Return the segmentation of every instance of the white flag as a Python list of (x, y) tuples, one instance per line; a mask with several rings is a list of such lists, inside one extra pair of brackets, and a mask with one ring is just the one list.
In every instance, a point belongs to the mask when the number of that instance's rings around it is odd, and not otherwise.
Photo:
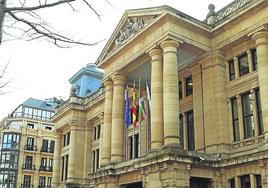
[(151, 102), (150, 89), (148, 84), (146, 81), (146, 89), (147, 95), (147, 99), (149, 103), (149, 108), (151, 113)]

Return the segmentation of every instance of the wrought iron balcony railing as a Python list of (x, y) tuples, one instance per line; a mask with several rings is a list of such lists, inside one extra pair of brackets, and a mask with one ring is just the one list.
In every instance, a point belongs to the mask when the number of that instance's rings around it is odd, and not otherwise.
[(25, 145), (24, 148), (24, 150), (31, 151), (37, 151), (37, 146), (29, 145)]
[(31, 170), (35, 171), (36, 169), (35, 165), (25, 164), (23, 164), (22, 169), (27, 170)]

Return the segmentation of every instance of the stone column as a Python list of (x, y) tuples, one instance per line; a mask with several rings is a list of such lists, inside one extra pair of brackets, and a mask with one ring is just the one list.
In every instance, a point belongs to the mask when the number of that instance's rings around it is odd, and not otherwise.
[(258, 62), (258, 77), (260, 92), (260, 96), (262, 105), (262, 113), (263, 117), (264, 131), (265, 139), (268, 140), (268, 91), (268, 42), (268, 31), (260, 31), (253, 35), (253, 38), (256, 42), (256, 47)]
[(163, 145), (163, 92), (163, 69), (162, 54), (162, 50), (158, 48), (157, 48), (150, 50), (149, 54), (151, 57), (151, 61), (152, 65), (151, 70), (151, 106), (152, 104), (151, 111), (151, 148), (152, 150), (156, 149), (160, 149)]
[(170, 40), (162, 42), (161, 47), (163, 50), (163, 95), (164, 103), (163, 107), (164, 115), (164, 147), (173, 146), (180, 146), (179, 143), (178, 117), (179, 113), (179, 109), (178, 88), (178, 49), (179, 45), (176, 41)]
[(112, 79), (114, 83), (113, 98), (112, 122), (111, 149), (111, 163), (115, 163), (122, 162), (124, 155), (123, 153), (124, 145), (124, 99), (125, 85), (127, 78), (123, 75), (118, 74), (112, 77)]
[(87, 121), (85, 137), (84, 156), (84, 170), (83, 174), (84, 178), (84, 182), (85, 184), (87, 180), (86, 180), (88, 177), (89, 172), (90, 174), (90, 168), (92, 164), (91, 161), (92, 145), (91, 147), (92, 139), (92, 132), (93, 128), (92, 130), (93, 122), (91, 121)]
[(52, 187), (58, 187), (60, 182), (60, 177), (61, 159), (61, 154), (62, 138), (62, 130), (57, 129), (54, 133), (55, 137), (55, 147), (53, 167), (52, 182)]
[(70, 141), (69, 150), (68, 167), (68, 176), (67, 182), (73, 182), (74, 178), (75, 178), (75, 174), (76, 158), (76, 148), (78, 147), (77, 144), (77, 124), (76, 122), (72, 122), (71, 124), (70, 122)]
[(102, 156), (101, 162), (101, 166), (104, 166), (110, 163), (111, 157), (111, 136), (112, 118), (112, 113), (113, 95), (113, 82), (110, 80), (108, 80), (104, 82), (105, 90), (105, 98), (104, 115), (103, 134)]
[(241, 181), (239, 176), (235, 176), (235, 188), (241, 188)]
[(239, 130), (240, 140), (244, 140), (245, 136), (244, 137), (244, 132), (243, 117), (242, 102), (241, 96), (239, 95), (236, 96), (237, 102), (238, 116), (239, 126)]

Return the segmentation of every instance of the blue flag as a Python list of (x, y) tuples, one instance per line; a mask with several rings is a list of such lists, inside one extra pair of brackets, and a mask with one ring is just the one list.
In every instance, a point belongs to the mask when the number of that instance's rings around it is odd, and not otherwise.
[(125, 118), (126, 126), (128, 129), (129, 125), (131, 125), (130, 112), (129, 104), (128, 93), (128, 87), (125, 91)]

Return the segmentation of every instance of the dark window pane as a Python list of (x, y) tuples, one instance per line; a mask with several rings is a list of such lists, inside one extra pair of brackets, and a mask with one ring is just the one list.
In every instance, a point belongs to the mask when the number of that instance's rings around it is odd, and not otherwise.
[(179, 99), (182, 99), (182, 82), (180, 80), (178, 85), (179, 89)]
[(234, 62), (235, 61), (231, 60), (227, 63), (229, 63), (229, 77), (230, 81), (234, 80), (235, 78), (235, 71)]
[(138, 158), (139, 156), (139, 134), (135, 134), (134, 137), (134, 158)]
[(188, 150), (191, 151), (195, 150), (195, 144), (194, 129), (194, 120), (193, 111), (188, 112), (186, 113), (187, 127), (188, 143)]
[(244, 54), (238, 57), (239, 70), (240, 76), (242, 76), (249, 73), (248, 57), (247, 54)]
[(233, 130), (233, 136), (234, 142), (238, 141), (240, 140), (239, 129), (238, 111), (237, 106), (237, 100), (236, 98), (232, 98), (231, 101), (232, 110), (232, 114)]
[(252, 49), (251, 51), (252, 57), (252, 61), (253, 71), (256, 71), (258, 69), (257, 58), (257, 53), (256, 49)]
[(188, 96), (192, 95), (193, 91), (193, 84), (192, 77), (190, 77), (185, 80), (186, 90), (186, 96)]
[(261, 175), (256, 175), (256, 184), (257, 188), (262, 188), (262, 184)]
[(243, 175), (245, 176), (241, 176), (241, 188), (251, 188), (250, 181), (250, 176), (248, 175)]
[(180, 143), (182, 146), (183, 148), (184, 144), (184, 139), (183, 135), (184, 137), (183, 130), (183, 116), (181, 113), (179, 116), (179, 129)]
[(235, 188), (235, 182), (234, 178), (230, 180), (230, 188)]

